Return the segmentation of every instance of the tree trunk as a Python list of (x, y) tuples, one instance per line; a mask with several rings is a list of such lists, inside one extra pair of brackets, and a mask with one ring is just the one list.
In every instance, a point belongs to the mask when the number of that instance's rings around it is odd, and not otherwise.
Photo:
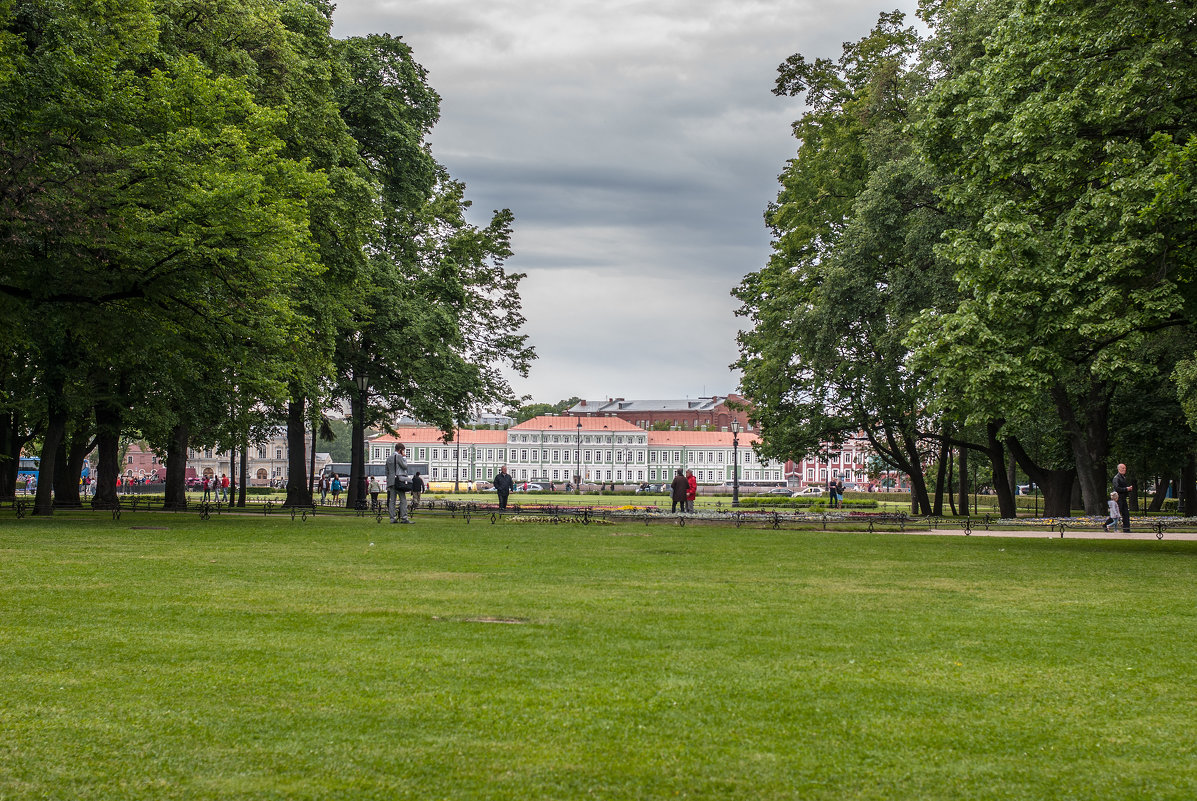
[(956, 504), (955, 493), (949, 489), (955, 484), (955, 455), (949, 450), (948, 463), (948, 470), (947, 485), (949, 488), (947, 495), (952, 516), (957, 516), (959, 512)]
[(1075, 469), (1063, 470), (1043, 468), (1033, 461), (1025, 451), (1016, 437), (1011, 437), (1006, 440), (1007, 446), (1015, 457), (1019, 465), (1032, 481), (1042, 490), (1044, 503), (1043, 517), (1071, 517), (1071, 497), (1072, 487), (1077, 474)]
[(287, 493), (285, 506), (310, 506), (312, 502), (311, 484), (308, 479), (305, 455), (306, 426), (305, 415), (306, 399), (300, 396), (288, 403), (287, 429), (288, 469)]
[(56, 401), (51, 399), (46, 433), (43, 440), (39, 470), (38, 483), (33, 512), (34, 515), (53, 515), (53, 485), (56, 472), (59, 449), (64, 437), (67, 420), (67, 413)]
[(1148, 511), (1151, 512), (1158, 512), (1161, 510), (1169, 488), (1172, 482), (1170, 478), (1165, 477), (1156, 481), (1156, 490), (1152, 498)]
[(166, 480), (164, 491), (164, 510), (187, 510), (186, 490), (186, 474), (189, 439), (189, 426), (179, 422), (172, 430), (167, 449)]
[(60, 449), (60, 463), (55, 485), (56, 505), (60, 508), (78, 508), (82, 506), (80, 494), (81, 490), (81, 478), (83, 462), (94, 444), (91, 438), (91, 431), (88, 426), (81, 424), (76, 426), (70, 437), (65, 437)]
[(16, 483), (19, 467), (19, 461), (23, 447), (32, 437), (32, 432), (27, 436), (22, 433), (21, 424), (21, 416), (18, 411), (0, 415), (0, 500), (11, 501), (15, 499)]
[(933, 507), (933, 516), (943, 516), (943, 504), (947, 464), (951, 457), (951, 452), (947, 433), (945, 429), (940, 448), (936, 481), (935, 497)]
[[(1016, 460), (1013, 454), (1009, 452), (1008, 457), (1008, 466), (1006, 472), (1007, 480), (1010, 493), (1012, 499), (1016, 497), (1015, 492), (1017, 485), (1017, 467)], [(996, 437), (996, 429), (990, 432), (990, 437)], [(1016, 515), (1017, 506), (1016, 502), (1013, 501)], [(1000, 441), (993, 440), (998, 443), (998, 447), (1001, 447)]]
[[(1012, 519), (1017, 517), (1017, 508), (1013, 491), (1014, 482), (1006, 470), (1006, 456), (1004, 448), (997, 435), (1001, 425), (1000, 421), (991, 421), (986, 424), (987, 444), (987, 454), (989, 458), (994, 481), (994, 489), (997, 497), (1000, 516), (1005, 519)], [(1013, 473), (1013, 457), (1009, 460), (1011, 467), (1009, 473)]]
[(97, 458), (92, 506), (97, 509), (114, 509), (118, 503), (116, 484), (119, 468), (119, 444), (122, 416), (120, 407), (114, 404), (100, 402), (95, 405)]
[(1197, 461), (1192, 453), (1185, 457), (1181, 472), (1179, 503), (1183, 509), (1183, 514), (1187, 517), (1197, 517)]
[(960, 469), (958, 489), (959, 497), (959, 505), (965, 515), (973, 514), (970, 508), (969, 495), (969, 473), (968, 448), (964, 447), (959, 447), (959, 461)]
[(78, 484), (71, 481), (68, 451), (68, 441), (73, 438), (65, 433), (58, 446), (53, 478), (55, 502), (55, 507), (59, 509), (68, 508), (76, 508), (80, 507)]
[(366, 501), (364, 474), (364, 421), (365, 403), (364, 392), (352, 393), (351, 407), (352, 423), (351, 427), (352, 435), (349, 485), (346, 494), (346, 507), (356, 509), (365, 507)]
[(1076, 464), (1076, 472), (1086, 513), (1091, 515), (1106, 514), (1108, 495), (1108, 480), (1107, 472), (1109, 395), (1103, 382), (1093, 382), (1085, 393), (1084, 422), (1078, 420), (1073, 403), (1066, 390), (1059, 384), (1052, 388), (1051, 395), (1064, 428), (1067, 434)]
[(240, 454), (239, 473), (240, 486), (239, 489), (238, 504), (239, 508), (244, 508), (246, 504), (248, 473), (248, 441), (246, 440), (242, 445)]

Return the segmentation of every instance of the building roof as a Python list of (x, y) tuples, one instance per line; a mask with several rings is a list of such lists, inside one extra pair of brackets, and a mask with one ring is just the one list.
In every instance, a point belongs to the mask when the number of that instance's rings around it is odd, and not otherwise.
[(675, 412), (679, 413), (712, 410), (723, 404), (727, 400), (727, 396), (712, 396), (693, 399), (678, 399), (648, 400), (616, 398), (605, 400), (583, 400), (568, 410), (566, 414), (584, 414), (589, 415), (619, 412), (624, 413), (647, 412)]
[(580, 421), (582, 431), (587, 432), (601, 431), (632, 432), (644, 432), (641, 428), (618, 417), (573, 417), (550, 415), (544, 415), (531, 419), (513, 427), (512, 430), (523, 431), (553, 431), (576, 432)]
[[(397, 427), (397, 436), (384, 433), (370, 439), (371, 444), (392, 444), (396, 442), (444, 442), (444, 434), (439, 428), (432, 426)], [(450, 439), (447, 445), (457, 441), (466, 444), (486, 444), (505, 443), (507, 439), (507, 430), (479, 429), (466, 429), (457, 431), (457, 439)]]
[[(674, 446), (681, 447), (728, 447), (732, 445), (732, 433), (720, 431), (696, 431), (673, 430), (669, 431), (648, 431), (648, 442), (649, 446), (668, 447)], [(738, 438), (739, 446), (743, 448), (749, 448), (760, 439), (756, 434), (741, 431)]]

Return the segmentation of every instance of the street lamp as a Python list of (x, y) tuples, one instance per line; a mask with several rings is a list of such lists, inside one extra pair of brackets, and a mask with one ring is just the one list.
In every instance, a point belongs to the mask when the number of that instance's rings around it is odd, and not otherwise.
[(365, 509), (366, 501), (365, 454), (364, 432), (365, 428), (364, 422), (366, 406), (366, 394), (368, 386), (368, 376), (364, 371), (355, 375), (355, 382), (359, 390), (359, 396), (358, 413), (355, 420), (355, 436), (354, 443), (357, 453), (357, 459), (354, 466), (357, 472), (357, 480), (354, 485), (353, 492), (355, 498), (354, 509)]
[(737, 419), (732, 421), (733, 445), (733, 488), (732, 507), (739, 507), (738, 461), (738, 434), (740, 430), (740, 425)]
[(456, 461), (455, 472), (455, 493), (459, 493), (460, 463), (460, 450), (461, 446), (460, 439), (460, 422), (455, 428), (455, 457)]
[(575, 495), (580, 495), (580, 485), (582, 477), (581, 470), (581, 442), (582, 422), (580, 417), (576, 425), (577, 433), (577, 448), (576, 452), (577, 470), (575, 477)]

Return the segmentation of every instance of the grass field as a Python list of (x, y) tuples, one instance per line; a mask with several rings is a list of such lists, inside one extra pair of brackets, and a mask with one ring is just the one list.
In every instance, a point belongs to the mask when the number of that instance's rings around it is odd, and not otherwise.
[(525, 525), (423, 519), (411, 527), (354, 518), (219, 517), (126, 512), (118, 522), (103, 514), (0, 521), (0, 799), (1142, 799), (1197, 798), (1197, 543), (1014, 539), (778, 532), (692, 527)]

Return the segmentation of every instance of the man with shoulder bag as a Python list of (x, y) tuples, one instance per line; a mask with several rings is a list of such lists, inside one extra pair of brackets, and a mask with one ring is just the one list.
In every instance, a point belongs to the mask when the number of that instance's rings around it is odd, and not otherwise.
[[(408, 473), (408, 466), (405, 456), (405, 446), (401, 443), (396, 443), (394, 451), (387, 460), (386, 465), (388, 508), (391, 523), (400, 523), (409, 524), (413, 522), (408, 515), (406, 494), (411, 488), (411, 479)], [(396, 518), (396, 496), (398, 496), (399, 508), (399, 516)]]

